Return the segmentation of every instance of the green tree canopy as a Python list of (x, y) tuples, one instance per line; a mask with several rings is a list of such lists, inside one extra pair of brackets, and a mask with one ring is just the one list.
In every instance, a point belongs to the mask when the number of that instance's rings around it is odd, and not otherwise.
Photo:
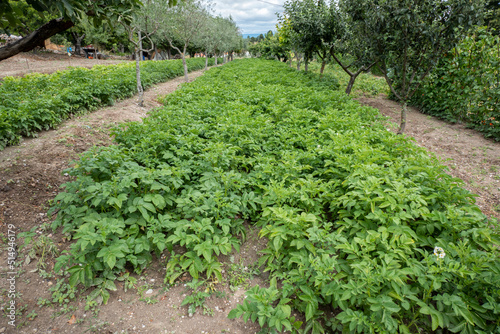
[(133, 11), (141, 6), (140, 0), (96, 0), (92, 1), (68, 0), (30, 0), (20, 4), (16, 1), (0, 1), (0, 29), (7, 31), (21, 31), (26, 30), (23, 34), (23, 38), (15, 42), (0, 48), (0, 60), (11, 57), (20, 52), (24, 52), (29, 51), (39, 45), (46, 39), (56, 34), (64, 31), (72, 27), (83, 19), (88, 17), (92, 24), (96, 26), (101, 25), (103, 21), (120, 20), (129, 20)]
[(484, 15), (483, 2), (476, 0), (369, 0), (362, 1), (353, 0), (344, 0), (343, 4), (352, 20), (353, 29), (359, 36), (378, 62), (392, 93), (402, 104), (400, 134), (404, 131), (406, 123), (406, 104), (418, 88), (422, 81), (445, 53), (453, 48), (456, 44), (473, 25), (480, 23)]

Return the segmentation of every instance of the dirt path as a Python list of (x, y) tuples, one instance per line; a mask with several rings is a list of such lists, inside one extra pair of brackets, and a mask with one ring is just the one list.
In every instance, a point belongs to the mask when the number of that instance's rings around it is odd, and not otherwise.
[[(443, 164), (449, 167), (448, 174), (461, 179), (465, 182), (464, 187), (473, 193), (478, 194), (477, 204), (486, 215), (500, 219), (500, 143), (484, 138), (480, 132), (466, 128), (460, 124), (451, 124), (421, 113), (415, 108), (410, 108), (407, 116), (406, 135), (415, 138), (416, 143), (434, 153)], [(388, 116), (393, 124), (399, 125), (400, 117), (400, 108), (398, 104), (382, 96), (377, 97), (361, 97), (356, 99), (362, 103), (379, 109), (383, 115)], [(398, 128), (397, 126), (391, 129), (396, 132)]]

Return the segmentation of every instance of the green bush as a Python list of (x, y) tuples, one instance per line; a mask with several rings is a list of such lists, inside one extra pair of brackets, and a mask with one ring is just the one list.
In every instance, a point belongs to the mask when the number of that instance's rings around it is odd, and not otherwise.
[[(69, 172), (74, 178), (56, 198), (58, 214), (53, 226), (71, 234), (75, 240), (69, 253), (58, 258), (56, 269), (67, 268), (71, 283), (113, 288), (110, 283), (130, 265), (139, 271), (152, 261), (152, 254), (168, 250), (166, 282), (172, 283), (186, 271), (194, 278), (222, 277), (219, 255), (237, 251), (244, 237), (244, 219), (255, 224), (268, 242), (260, 260), (272, 277), (270, 288), (255, 287), (249, 290), (245, 301), (229, 313), (231, 318), (242, 316), (272, 331), (293, 330), (301, 326), (316, 333), (326, 330), (354, 333), (396, 333), (444, 331), (471, 333), (498, 333), (500, 317), (500, 266), (496, 222), (488, 220), (474, 203), (474, 196), (460, 186), (461, 182), (445, 173), (444, 168), (422, 148), (384, 128), (378, 110), (361, 106), (338, 89), (338, 85), (294, 70), (279, 62), (250, 59), (235, 61), (209, 72), (164, 99), (165, 106), (156, 110), (142, 123), (129, 123), (114, 131), (118, 145), (88, 151)], [(291, 309), (303, 314), (305, 325), (291, 316)]]
[[(16, 145), (22, 136), (36, 136), (39, 131), (54, 128), (72, 114), (94, 109), (101, 106), (111, 104), (116, 100), (131, 96), (136, 93), (135, 64), (131, 62), (115, 65), (96, 65), (92, 69), (80, 68), (74, 68), (48, 75), (35, 73), (20, 77), (6, 77), (0, 87), (0, 150), (9, 145)], [(141, 63), (141, 79), (144, 89), (156, 84), (184, 74), (181, 59), (170, 61), (150, 61)], [(188, 67), (190, 71), (205, 68), (205, 58), (188, 59)], [(213, 65), (215, 59), (211, 58), (208, 64)]]
[(423, 85), (415, 95), (411, 102), (424, 112), (454, 122), (460, 121), (465, 122), (468, 126), (483, 132), (485, 137), (500, 141), (500, 36), (496, 36), (484, 29), (478, 29), (475, 34), (466, 38), (453, 50), (440, 60), (436, 68), (425, 81)]

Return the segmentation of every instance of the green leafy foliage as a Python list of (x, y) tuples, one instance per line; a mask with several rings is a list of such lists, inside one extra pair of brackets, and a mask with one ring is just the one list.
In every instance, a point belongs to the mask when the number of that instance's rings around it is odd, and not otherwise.
[(171, 282), (187, 271), (196, 281), (218, 278), (221, 272), (218, 256), (238, 249), (244, 233), (243, 220), (254, 223), (268, 242), (259, 261), (271, 275), (270, 288), (255, 287), (249, 290), (245, 302), (231, 311), (230, 316), (255, 321), (271, 331), (293, 330), (302, 324), (290, 315), (292, 310), (304, 314), (304, 332), (320, 333), (329, 329), (352, 333), (378, 332), (382, 333), (448, 331), (471, 333), (488, 333), (498, 331), (500, 306), (500, 264), (495, 221), (489, 221), (474, 203), (474, 196), (460, 186), (460, 181), (449, 176), (435, 159), (408, 139), (394, 134), (383, 127), (380, 114), (374, 109), (362, 106), (338, 90), (338, 84), (290, 69), (285, 64), (261, 60), (239, 60), (209, 71), (201, 78), (163, 99), (164, 104), (141, 123), (129, 123), (114, 131), (118, 145), (93, 150), (83, 154), (77, 165), (68, 171), (74, 178), (57, 198), (58, 215), (53, 226), (71, 234), (76, 241), (68, 254), (58, 258), (57, 269), (69, 267), (71, 284), (102, 285), (130, 265), (139, 271), (152, 260), (152, 252), (169, 251), (165, 281)]
[[(131, 96), (136, 93), (135, 64), (129, 63), (114, 65), (96, 65), (92, 69), (76, 68), (51, 74), (30, 74), (23, 77), (6, 77), (0, 87), (0, 150), (9, 145), (17, 144), (22, 136), (35, 136), (40, 131), (55, 127), (71, 115), (112, 103), (116, 100)], [(147, 88), (157, 83), (179, 76), (183, 74), (182, 62), (178, 60), (141, 62), (143, 88)], [(189, 71), (196, 70), (204, 68), (205, 60), (197, 58), (188, 60)], [(209, 62), (212, 66), (215, 60), (211, 58)]]
[(436, 68), (413, 98), (412, 103), (420, 107), (423, 112), (440, 117), (452, 122), (461, 121), (465, 122), (471, 127), (483, 132), (486, 137), (500, 141), (500, 35), (493, 35), (484, 29), (478, 29), (475, 34), (467, 37), (441, 60)]
[[(139, 0), (99, 0), (88, 3), (76, 0), (27, 0), (22, 7), (14, 1), (2, 1), (0, 4), (0, 28), (8, 30), (13, 28), (22, 27), (25, 23), (26, 16), (27, 12), (37, 12), (40, 18), (46, 19), (47, 13), (50, 18), (55, 17), (62, 17), (77, 22), (86, 15), (92, 16), (93, 20), (96, 25), (100, 24), (104, 21), (119, 17), (129, 19), (131, 9), (138, 9), (142, 4)], [(170, 3), (176, 1), (169, 1)]]
[[(361, 95), (376, 96), (381, 94), (390, 95), (390, 90), (384, 78), (375, 76), (370, 73), (360, 73), (355, 82), (351, 93), (354, 97), (363, 96)], [(342, 69), (339, 65), (332, 62), (324, 68), (324, 76), (332, 76), (334, 80), (338, 81), (341, 87), (346, 87), (350, 79), (349, 75), (344, 71)], [(320, 74), (321, 63), (313, 61), (309, 65), (309, 70)]]

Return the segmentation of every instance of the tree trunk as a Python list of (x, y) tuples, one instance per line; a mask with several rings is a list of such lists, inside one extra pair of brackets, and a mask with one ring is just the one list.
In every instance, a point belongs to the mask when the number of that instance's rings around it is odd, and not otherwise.
[(141, 32), (139, 29), (138, 33), (138, 37), (139, 41), (138, 40), (139, 45), (138, 48), (139, 46), (139, 51), (140, 61), (144, 60), (143, 59), (143, 54), (142, 39)]
[(322, 62), (322, 63), (320, 71), (320, 78), (324, 77), (323, 76), (324, 71), (326, 64), (326, 60), (325, 58)]
[(300, 71), (300, 57), (298, 53), (297, 54), (296, 56), (297, 60), (297, 70)]
[(357, 77), (357, 75), (351, 75), (346, 90), (346, 94), (349, 95), (350, 95), (351, 91)]
[(40, 45), (45, 40), (56, 34), (64, 31), (74, 26), (74, 22), (61, 18), (57, 18), (59, 19), (54, 19), (43, 25), (39, 28), (21, 39), (13, 43), (10, 43), (0, 48), (0, 61), (11, 57), (21, 52), (27, 52), (32, 50), (36, 47)]
[(138, 48), (135, 49), (136, 67), (136, 78), (137, 82), (138, 100), (138, 105), (141, 107), (145, 106), (144, 105), (143, 97), (144, 93), (141, 81), (140, 72), (140, 60), (139, 62), (140, 53)]
[(401, 116), (401, 120), (400, 129), (398, 130), (398, 134), (403, 134), (406, 126), (406, 121), (407, 107), (407, 103), (405, 100), (402, 105)]
[(304, 66), (306, 74), (308, 72), (308, 68), (309, 60), (307, 59), (305, 59), (305, 65)]
[(218, 64), (218, 62), (217, 53), (214, 54), (215, 58), (215, 66), (219, 65)]
[(188, 70), (185, 56), (186, 50), (186, 46), (185, 46), (181, 55), (184, 69), (184, 72), (185, 82), (189, 82), (188, 74)]
[(205, 50), (205, 70), (209, 69), (208, 68), (208, 50)]
[(81, 43), (83, 39), (84, 39), (86, 35), (84, 34), (80, 36), (78, 36), (78, 34), (74, 32), (72, 32), (72, 34), (75, 44), (75, 54), (77, 55), (81, 55)]
[(154, 50), (154, 61), (160, 60), (158, 58), (158, 50), (156, 46), (156, 45), (155, 43)]

